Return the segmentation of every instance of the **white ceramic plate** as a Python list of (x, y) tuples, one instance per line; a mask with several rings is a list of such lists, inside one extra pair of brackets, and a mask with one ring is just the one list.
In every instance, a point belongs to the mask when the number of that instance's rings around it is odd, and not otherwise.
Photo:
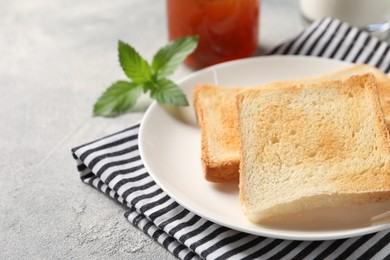
[[(229, 184), (215, 184), (205, 181), (203, 177), (200, 159), (201, 141), (193, 107), (179, 108), (164, 108), (154, 103), (148, 109), (141, 124), (139, 139), (139, 144), (141, 156), (147, 169), (156, 182), (165, 191), (180, 204), (197, 214), (207, 219), (230, 228), (257, 235), (283, 239), (306, 240), (323, 240), (343, 238), (366, 234), (390, 228), (390, 203), (366, 206), (331, 209), (320, 209), (293, 217), (265, 226), (252, 223), (246, 218), (242, 212), (239, 204), (237, 183)], [(346, 67), (348, 63), (325, 59), (304, 57), (278, 56), (245, 59), (221, 64), (196, 72), (178, 82), (191, 102), (193, 87), (199, 83), (210, 83), (225, 86), (251, 86), (277, 80), (292, 79), (304, 76), (312, 76), (337, 70)]]

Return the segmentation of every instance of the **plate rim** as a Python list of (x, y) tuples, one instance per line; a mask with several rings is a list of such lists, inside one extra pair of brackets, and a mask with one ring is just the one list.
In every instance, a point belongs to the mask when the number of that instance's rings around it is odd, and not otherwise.
[[(153, 101), (145, 112), (140, 122), (139, 137), (139, 150), (142, 161), (147, 171), (159, 187), (171, 197), (175, 201), (186, 209), (203, 218), (215, 223), (229, 228), (238, 231), (244, 232), (249, 234), (277, 239), (281, 239), (305, 241), (312, 241), (342, 239), (365, 235), (388, 229), (390, 228), (390, 223), (378, 224), (378, 225), (356, 228), (352, 228), (343, 230), (329, 231), (303, 231), (295, 230), (289, 231), (277, 230), (270, 228), (261, 227), (262, 229), (257, 231), (244, 227), (239, 227), (209, 216), (200, 211), (196, 208), (190, 207), (179, 197), (179, 198), (169, 189), (156, 176), (151, 169), (146, 158), (143, 144), (144, 136), (148, 118), (153, 111), (158, 108), (159, 104), (155, 101)], [(211, 70), (233, 66), (241, 66), (248, 62), (255, 62), (259, 60), (264, 61), (268, 59), (273, 60), (279, 59), (312, 60), (318, 62), (322, 62), (337, 63), (344, 66), (352, 65), (353, 63), (346, 61), (336, 60), (322, 57), (287, 55), (273, 55), (271, 56), (261, 56), (253, 57), (226, 62), (211, 66), (191, 73), (183, 77), (176, 81), (179, 86), (190, 79)]]

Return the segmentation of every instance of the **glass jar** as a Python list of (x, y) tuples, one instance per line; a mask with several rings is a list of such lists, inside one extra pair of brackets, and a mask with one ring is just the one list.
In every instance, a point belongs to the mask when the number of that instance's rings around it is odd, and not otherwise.
[(195, 69), (201, 68), (227, 61), (247, 57), (253, 55), (258, 46), (259, 20), (259, 14), (260, 4), (259, 0), (167, 0), (167, 8), (169, 39), (172, 40), (182, 36), (195, 35), (199, 35), (200, 39), (197, 49), (185, 60), (186, 64)]

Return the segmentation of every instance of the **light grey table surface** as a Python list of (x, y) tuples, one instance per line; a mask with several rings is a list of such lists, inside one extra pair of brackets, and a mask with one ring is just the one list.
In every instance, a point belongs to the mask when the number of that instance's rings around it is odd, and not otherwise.
[[(118, 64), (116, 47), (118, 39), (128, 42), (149, 60), (157, 49), (167, 43), (165, 0), (83, 0), (77, 1), (55, 0), (1, 0), (0, 5), (0, 158), (0, 259), (173, 259), (172, 255), (142, 232), (135, 228), (122, 216), (124, 209), (105, 196), (80, 181), (69, 149), (123, 129), (140, 119), (150, 101), (146, 96), (138, 106), (138, 111), (115, 118), (92, 118), (91, 113), (93, 103), (109, 84), (116, 80), (125, 78)], [(298, 34), (306, 24), (301, 18), (296, 0), (262, 0), (261, 7), (260, 43), (263, 53), (279, 43)], [(171, 78), (177, 80), (193, 71), (182, 65)]]

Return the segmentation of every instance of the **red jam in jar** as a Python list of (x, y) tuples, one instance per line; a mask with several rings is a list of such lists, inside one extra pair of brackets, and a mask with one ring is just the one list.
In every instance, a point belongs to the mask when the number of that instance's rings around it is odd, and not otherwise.
[(260, 5), (259, 0), (167, 0), (167, 6), (169, 39), (172, 40), (182, 36), (199, 35), (200, 39), (197, 49), (185, 60), (186, 64), (193, 68), (197, 69), (223, 62), (236, 59), (243, 58), (253, 55), (258, 46), (258, 39), (259, 13)]

